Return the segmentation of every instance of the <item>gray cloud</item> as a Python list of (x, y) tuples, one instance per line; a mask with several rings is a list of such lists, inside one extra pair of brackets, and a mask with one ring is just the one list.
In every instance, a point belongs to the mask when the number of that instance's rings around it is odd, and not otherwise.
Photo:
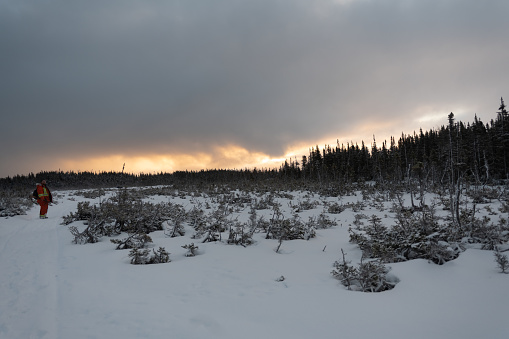
[[(0, 128), (0, 176), (26, 172), (22, 165), (41, 155), (42, 146), (45, 159), (77, 155), (156, 152), (163, 153), (207, 151), (216, 145), (235, 144), (254, 151), (280, 157), (289, 145), (302, 140), (313, 143), (327, 136), (339, 138), (353, 134), (367, 124), (389, 123), (396, 136), (419, 129), (416, 122), (426, 106), (443, 113), (445, 123), (448, 110), (463, 110), (467, 122), (476, 113), (486, 122), (494, 116), (500, 96), (508, 93), (509, 48), (506, 43), (509, 3), (505, 1), (396, 0), (392, 1), (358, 0), (346, 1), (229, 1), (44, 1), (4, 0), (0, 5), (0, 75), (0, 109), (2, 113)], [(36, 142), (32, 138), (35, 128), (41, 133)]]

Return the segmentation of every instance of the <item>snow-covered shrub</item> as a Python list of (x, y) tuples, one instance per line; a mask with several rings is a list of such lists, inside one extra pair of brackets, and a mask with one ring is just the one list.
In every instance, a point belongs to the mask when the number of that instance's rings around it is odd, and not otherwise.
[(347, 289), (351, 290), (354, 285), (356, 279), (357, 273), (357, 269), (350, 265), (351, 261), (347, 261), (343, 249), (341, 249), (342, 255), (342, 260), (334, 262), (333, 266), (335, 269), (331, 273), (335, 278), (339, 280)]
[(258, 218), (257, 219), (255, 214), (255, 216), (251, 215), (250, 218), (249, 222), (248, 222), (251, 228), (253, 233), (258, 232), (265, 232), (269, 229), (270, 225), (270, 221), (266, 219), (264, 215), (262, 215)]
[(62, 224), (67, 225), (75, 221), (87, 220), (98, 213), (98, 209), (96, 206), (92, 206), (89, 201), (85, 201), (87, 202), (78, 202), (77, 207), (77, 211), (74, 213), (71, 212), (69, 215), (63, 217), (64, 220), (63, 220)]
[(128, 190), (123, 189), (111, 198), (104, 201), (97, 205), (91, 205), (90, 202), (79, 202), (77, 208), (77, 212), (70, 214), (64, 218), (63, 224), (67, 225), (75, 221), (86, 220), (88, 224), (88, 232), (96, 237), (117, 235), (124, 232), (132, 234), (147, 234), (157, 230), (162, 230), (162, 223), (169, 220), (176, 208), (172, 203), (167, 204), (161, 203), (155, 205), (141, 200), (140, 193), (130, 194)]
[(249, 219), (246, 226), (248, 227), (250, 233), (253, 234), (254, 234), (257, 229), (261, 226), (261, 222), (263, 219), (263, 215), (259, 220), (257, 217), (257, 212), (255, 208), (251, 207), (251, 210), (247, 213), (249, 213)]
[(123, 206), (123, 209), (117, 208), (121, 205), (113, 206), (114, 218), (117, 233), (124, 232), (137, 232), (150, 233), (154, 231), (163, 230), (162, 224), (166, 221), (169, 220), (174, 210), (173, 206), (170, 204), (159, 203), (161, 204), (153, 204), (148, 202), (144, 202), (140, 200), (136, 200), (130, 204)]
[(202, 243), (213, 242), (221, 241), (221, 232), (217, 232), (215, 229), (209, 228), (204, 239), (203, 238)]
[(365, 209), (366, 207), (366, 203), (364, 202), (358, 201), (354, 203), (347, 203), (346, 206), (347, 208), (351, 208), (353, 211), (357, 213)]
[(309, 199), (307, 199), (303, 201), (298, 201), (297, 204), (292, 204), (292, 202), (289, 203), (289, 206), (295, 210), (297, 212), (303, 211), (306, 210), (310, 210), (316, 208), (320, 203), (317, 201), (313, 201), (308, 198)]
[(332, 202), (334, 203), (329, 203), (326, 205), (327, 211), (327, 213), (334, 214), (339, 214), (345, 210), (347, 208), (343, 205), (341, 205), (336, 202)]
[(130, 234), (128, 237), (121, 240), (119, 239), (110, 239), (111, 243), (117, 244), (116, 250), (128, 249), (134, 249), (132, 248), (140, 249), (145, 247), (147, 243), (151, 243), (152, 241), (151, 237), (144, 233), (133, 233), (135, 234)]
[(355, 214), (353, 224), (358, 228), (364, 225), (363, 219), (367, 219), (368, 217), (366, 215), (362, 214)]
[(303, 239), (308, 240), (316, 237), (316, 229), (314, 221), (312, 223), (310, 222), (307, 224), (304, 230)]
[(83, 196), (84, 198), (91, 199), (95, 199), (97, 198), (105, 195), (105, 190), (101, 188), (98, 189), (81, 191), (77, 191), (73, 194), (76, 196)]
[(149, 249), (142, 249), (134, 248), (130, 251), (129, 256), (131, 259), (131, 264), (138, 265), (148, 264), (150, 260), (149, 255), (150, 252)]
[(275, 197), (274, 193), (270, 193), (262, 196), (260, 199), (256, 198), (251, 202), (251, 206), (257, 210), (260, 210), (269, 209), (276, 206), (279, 207), (282, 205), (273, 199), (275, 199)]
[(152, 251), (153, 253), (149, 261), (149, 264), (155, 264), (166, 263), (171, 261), (169, 257), (170, 253), (167, 252), (164, 247), (159, 247), (159, 248), (156, 252), (153, 248)]
[(324, 212), (320, 213), (316, 219), (316, 228), (319, 229), (325, 229), (337, 226), (337, 222), (335, 220), (331, 220)]
[(342, 260), (334, 263), (334, 269), (331, 273), (334, 277), (341, 281), (342, 284), (350, 290), (354, 290), (366, 292), (380, 292), (392, 289), (396, 285), (397, 281), (394, 279), (387, 276), (390, 269), (383, 264), (380, 260), (376, 260), (364, 261), (363, 258), (357, 267), (351, 266), (349, 261), (346, 261), (344, 253), (342, 249)]
[(27, 210), (32, 207), (34, 203), (30, 196), (25, 191), (21, 190), (12, 190), (6, 189), (0, 191), (0, 217), (9, 217), (17, 215), (25, 215)]
[(83, 231), (81, 233), (76, 226), (70, 226), (69, 229), (74, 238), (72, 243), (79, 244), (94, 243), (98, 242), (99, 236), (94, 232), (95, 230), (89, 226)]
[(286, 219), (278, 206), (274, 206), (273, 211), (273, 215), (270, 221), (269, 226), (267, 230), (266, 239), (290, 240), (299, 239), (304, 239), (304, 236), (308, 227), (302, 221), (299, 215), (296, 212), (291, 219)]
[(230, 192), (220, 195), (216, 197), (216, 202), (220, 204), (225, 204), (231, 206), (232, 206), (236, 209), (243, 209), (245, 206), (245, 204), (250, 204), (252, 200), (252, 199), (251, 195), (244, 191), (240, 193), (238, 192)]
[(374, 260), (365, 262), (361, 260), (361, 262), (357, 270), (357, 281), (360, 287), (362, 292), (380, 292), (394, 288), (396, 282), (388, 279), (387, 274), (391, 268), (386, 267), (380, 260)]
[(167, 252), (164, 247), (159, 247), (157, 252), (152, 248), (152, 255), (149, 249), (140, 249), (134, 248), (130, 251), (129, 256), (131, 259), (131, 264), (138, 265), (153, 264), (166, 263), (171, 261), (169, 257), (170, 253)]
[(184, 255), (187, 257), (193, 257), (197, 254), (198, 246), (194, 246), (196, 245), (193, 243), (189, 244), (187, 244), (181, 247), (188, 250), (188, 252)]
[(201, 203), (198, 203), (193, 206), (191, 210), (186, 213), (187, 220), (188, 224), (196, 230), (200, 227), (204, 225), (205, 223), (204, 211), (201, 207)]
[(508, 257), (497, 250), (497, 251), (494, 252), (495, 260), (499, 269), (500, 269), (501, 273), (509, 273), (509, 261)]
[(326, 187), (324, 187), (319, 190), (320, 194), (331, 197), (337, 197), (342, 195), (346, 195), (348, 194), (347, 189), (350, 188), (346, 185), (329, 185)]
[(470, 197), (474, 203), (488, 203), (494, 200), (499, 199), (504, 196), (504, 191), (503, 191), (496, 187), (484, 186), (482, 187), (473, 187), (473, 189), (469, 189), (465, 190), (466, 195)]
[(202, 241), (203, 243), (207, 242), (211, 242), (220, 241), (222, 237), (221, 234), (228, 229), (232, 222), (232, 221), (227, 218), (230, 216), (231, 212), (225, 204), (220, 204), (217, 209), (212, 211), (207, 217), (205, 222), (196, 232), (193, 238), (198, 238), (206, 234), (204, 239)]
[(482, 219), (474, 218), (466, 226), (461, 234), (463, 242), (482, 244), (482, 249), (487, 250), (495, 250), (497, 246), (506, 242), (509, 241), (509, 229), (504, 218), (500, 218), (498, 224), (494, 224), (486, 215)]
[(501, 204), (500, 208), (499, 206), (499, 211), (504, 214), (505, 214), (509, 213), (509, 201), (506, 201), (500, 200)]
[(185, 234), (185, 229), (183, 223), (187, 217), (186, 211), (184, 209), (181, 205), (172, 205), (172, 211), (169, 216), (168, 224), (166, 228), (166, 234), (171, 237), (184, 236)]
[(230, 226), (228, 238), (227, 243), (232, 244), (244, 246), (250, 245), (254, 242), (252, 238), (253, 234), (249, 229), (247, 225), (238, 223), (233, 224), (235, 225)]
[[(434, 239), (433, 235), (431, 235), (426, 242), (420, 244), (424, 253), (426, 258), (436, 264), (441, 265), (449, 261), (456, 259), (459, 255), (462, 250), (457, 244), (452, 245), (447, 242), (439, 240)], [(439, 238), (439, 236), (436, 237)]]
[(396, 219), (396, 224), (389, 228), (383, 225), (380, 218), (376, 216), (372, 216), (367, 225), (359, 225), (354, 229), (350, 228), (350, 242), (358, 244), (362, 251), (364, 256), (368, 258), (378, 258), (385, 262), (396, 262), (421, 258), (430, 260), (438, 264), (442, 264), (456, 258), (463, 249), (455, 242), (448, 242), (451, 237), (451, 229), (446, 227), (440, 227), (433, 213), (425, 210), (413, 213), (405, 210), (398, 212)]
[(382, 224), (382, 219), (374, 215), (369, 218), (367, 225), (357, 223), (357, 227), (355, 229), (349, 228), (350, 236), (350, 242), (357, 243), (360, 248), (363, 252), (363, 256), (370, 258), (379, 258), (386, 262), (392, 262), (397, 261), (397, 252), (390, 238), (388, 228)]

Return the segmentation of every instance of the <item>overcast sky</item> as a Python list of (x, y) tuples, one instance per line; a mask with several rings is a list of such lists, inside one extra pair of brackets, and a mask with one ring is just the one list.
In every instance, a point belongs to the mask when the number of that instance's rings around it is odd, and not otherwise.
[(502, 96), (509, 96), (509, 0), (287, 0), (86, 0), (0, 0), (0, 177), (50, 170), (121, 170), (124, 161), (128, 172), (174, 171), (183, 169), (265, 167), (280, 164), (285, 157), (307, 155), (310, 146), (363, 141), (370, 144), (374, 134), (379, 144), (392, 135), (396, 137), (446, 124), (448, 113), (453, 112), (458, 120), (472, 122), (476, 113), (485, 123), (495, 117)]

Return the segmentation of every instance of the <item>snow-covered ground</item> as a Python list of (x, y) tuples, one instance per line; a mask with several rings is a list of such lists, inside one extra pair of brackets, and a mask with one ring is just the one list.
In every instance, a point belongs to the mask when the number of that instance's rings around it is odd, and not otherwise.
[[(341, 258), (341, 248), (347, 253), (347, 259), (358, 262), (361, 254), (356, 245), (349, 243), (348, 227), (354, 214), (350, 209), (332, 216), (339, 223), (335, 228), (318, 230), (316, 239), (284, 241), (278, 254), (274, 251), (279, 242), (264, 239), (262, 234), (255, 235), (256, 244), (245, 247), (220, 243), (202, 243), (190, 238), (193, 232), (190, 228), (184, 237), (170, 238), (161, 231), (150, 234), (155, 248), (164, 247), (170, 254), (171, 263), (152, 265), (130, 265), (129, 250), (119, 250), (106, 238), (95, 244), (78, 245), (71, 243), (72, 236), (67, 227), (61, 224), (63, 216), (76, 211), (77, 202), (88, 200), (74, 195), (70, 200), (71, 192), (59, 192), (57, 203), (50, 207), (47, 220), (39, 220), (36, 206), (26, 215), (0, 219), (0, 339), (29, 338), (186, 338), (254, 338), (335, 338), (413, 338), (476, 338), (505, 339), (509, 337), (509, 275), (499, 273), (492, 251), (468, 249), (457, 259), (440, 266), (420, 259), (391, 265), (391, 273), (400, 280), (394, 289), (380, 293), (366, 293), (349, 291), (330, 275), (333, 263)], [(186, 258), (183, 246), (192, 242), (199, 246), (199, 255)], [(156, 199), (178, 203), (189, 208), (191, 200), (162, 197)], [(322, 212), (324, 207), (319, 206), (315, 209), (303, 212), (303, 218)], [(366, 215), (381, 213), (367, 209)]]

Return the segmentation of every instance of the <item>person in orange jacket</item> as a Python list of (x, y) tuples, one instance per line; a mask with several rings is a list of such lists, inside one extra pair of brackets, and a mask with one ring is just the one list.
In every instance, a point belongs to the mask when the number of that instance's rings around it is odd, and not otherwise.
[(37, 202), (39, 203), (40, 207), (40, 218), (42, 219), (46, 219), (47, 217), (48, 206), (52, 201), (52, 196), (50, 191), (46, 186), (46, 180), (42, 180), (41, 184), (37, 184), (37, 191), (38, 197)]

